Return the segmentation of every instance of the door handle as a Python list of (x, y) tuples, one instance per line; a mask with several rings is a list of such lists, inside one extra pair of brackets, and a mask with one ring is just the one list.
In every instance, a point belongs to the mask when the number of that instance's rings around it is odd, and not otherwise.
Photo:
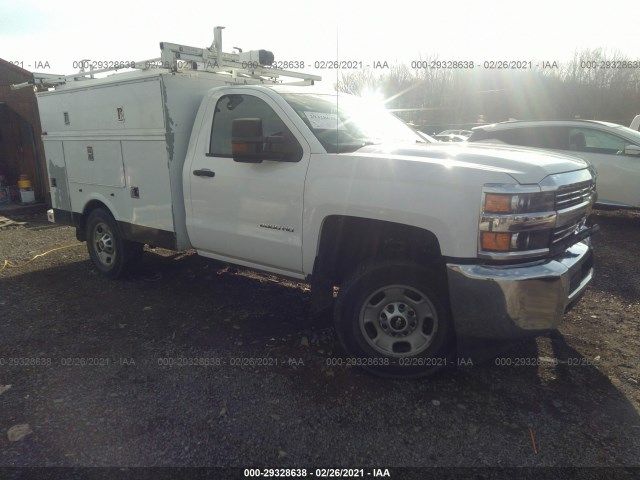
[(194, 175), (199, 176), (210, 177), (214, 177), (216, 173), (208, 169), (201, 169), (199, 170), (194, 170), (193, 173)]

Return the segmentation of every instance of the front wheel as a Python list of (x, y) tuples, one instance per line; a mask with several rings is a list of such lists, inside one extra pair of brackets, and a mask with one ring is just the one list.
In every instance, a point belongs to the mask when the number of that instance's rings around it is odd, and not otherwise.
[(105, 277), (116, 278), (123, 276), (136, 262), (142, 255), (144, 245), (123, 239), (112, 215), (106, 210), (99, 208), (92, 211), (86, 222), (86, 237), (88, 252), (95, 266)]
[(450, 363), (453, 350), (453, 332), (443, 277), (435, 268), (430, 269), (406, 262), (380, 262), (365, 265), (350, 277), (341, 288), (334, 314), (337, 334), (343, 347), (357, 364), (376, 374), (387, 376), (410, 378), (425, 376), (436, 372)]

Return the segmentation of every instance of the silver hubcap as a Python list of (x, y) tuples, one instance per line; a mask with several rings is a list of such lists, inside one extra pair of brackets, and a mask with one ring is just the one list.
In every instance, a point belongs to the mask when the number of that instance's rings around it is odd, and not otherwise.
[(426, 295), (414, 288), (402, 285), (391, 285), (377, 290), (366, 299), (360, 313), (359, 320), (361, 330), (367, 343), (377, 351), (387, 356), (398, 357), (404, 357), (417, 355), (427, 349), (432, 342), (438, 326), (438, 318), (435, 308)]
[(98, 223), (94, 229), (93, 242), (94, 250), (100, 263), (106, 266), (111, 266), (115, 260), (116, 253), (113, 236), (109, 226), (104, 223)]

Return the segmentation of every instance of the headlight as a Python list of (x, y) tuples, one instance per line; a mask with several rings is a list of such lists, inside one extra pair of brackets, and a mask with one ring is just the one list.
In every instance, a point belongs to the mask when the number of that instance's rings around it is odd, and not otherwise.
[(533, 193), (520, 193), (514, 194), (492, 193), (486, 193), (484, 198), (483, 213), (496, 213), (501, 214), (528, 213), (552, 211), (554, 208), (555, 196), (554, 192), (537, 192)]
[(557, 214), (554, 210), (555, 206), (555, 192), (542, 192), (538, 186), (496, 185), (486, 185), (483, 192), (482, 209), (478, 242), (479, 256), (496, 259), (507, 258), (524, 258), (544, 255), (548, 253), (552, 229), (555, 225)]
[(480, 232), (480, 243), (481, 249), (487, 252), (522, 252), (534, 250), (544, 249), (548, 247), (550, 238), (550, 230), (543, 230), (532, 232), (521, 232), (515, 233), (501, 232), (497, 233), (491, 232)]

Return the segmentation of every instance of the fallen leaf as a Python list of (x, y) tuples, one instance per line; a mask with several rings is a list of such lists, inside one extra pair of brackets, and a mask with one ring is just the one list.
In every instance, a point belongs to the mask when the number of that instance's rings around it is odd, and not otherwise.
[(28, 424), (18, 424), (13, 426), (8, 430), (7, 434), (9, 442), (15, 442), (19, 441), (32, 432)]

